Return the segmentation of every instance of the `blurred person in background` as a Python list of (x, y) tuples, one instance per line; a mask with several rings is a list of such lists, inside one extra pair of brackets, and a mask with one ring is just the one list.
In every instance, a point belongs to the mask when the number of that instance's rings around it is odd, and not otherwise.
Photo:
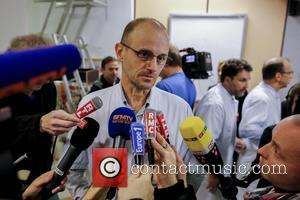
[[(25, 159), (15, 166), (16, 170), (25, 169), (31, 171), (27, 179), (24, 183), (24, 187), (30, 184), (37, 177), (51, 169), (53, 158), (52, 140), (54, 136), (68, 132), (79, 120), (72, 115), (62, 110), (55, 110), (56, 106), (56, 99), (57, 95), (54, 83), (51, 81), (33, 85), (27, 88), (23, 91), (2, 99), (0, 101), (0, 108), (5, 107), (10, 107), (12, 114), (12, 118), (2, 123), (1, 124), (1, 129), (9, 131), (10, 137), (9, 141), (6, 141), (7, 147), (12, 153), (13, 159), (23, 158)], [(34, 48), (39, 48), (48, 47), (52, 45), (50, 41), (38, 35), (30, 34), (31, 35), (20, 36), (13, 39), (10, 44), (8, 51), (19, 51)]]
[(109, 87), (113, 86), (115, 84), (119, 83), (120, 79), (118, 77), (119, 61), (115, 58), (111, 56), (108, 56), (103, 59), (101, 63), (101, 70), (102, 74), (101, 74), (99, 79), (94, 83), (89, 93), (99, 90)]
[(171, 45), (168, 54), (168, 58), (166, 64), (162, 70), (159, 76), (163, 79), (161, 81), (157, 83), (156, 87), (176, 95), (182, 98), (193, 108), (196, 98), (196, 89), (194, 84), (184, 73), (181, 66), (181, 57), (177, 48), (176, 47)]

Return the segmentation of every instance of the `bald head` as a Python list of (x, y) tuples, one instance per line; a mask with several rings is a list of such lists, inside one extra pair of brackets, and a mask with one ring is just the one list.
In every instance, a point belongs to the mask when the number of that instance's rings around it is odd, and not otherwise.
[(134, 20), (127, 24), (123, 32), (122, 39), (121, 37), (121, 42), (126, 43), (129, 37), (136, 29), (138, 27), (145, 24), (149, 25), (153, 28), (157, 30), (159, 30), (165, 33), (165, 35), (169, 41), (169, 39), (168, 34), (166, 29), (164, 25), (160, 22), (157, 20), (153, 18), (138, 18)]
[[(281, 122), (281, 123), (285, 122), (283, 123), (290, 123), (294, 124), (294, 126), (299, 130), (294, 133), (298, 135), (299, 135), (299, 138), (300, 138), (300, 114), (296, 114), (298, 115), (293, 115), (283, 119)], [(300, 139), (299, 141), (300, 144)], [(300, 145), (299, 148), (300, 150)]]
[(276, 73), (284, 72), (284, 68), (285, 64), (289, 63), (289, 59), (282, 57), (275, 57), (266, 61), (263, 66), (262, 70), (263, 80), (270, 80), (276, 77)]
[[(282, 120), (277, 124), (273, 130), (272, 135), (272, 141), (268, 144), (259, 149), (260, 159), (261, 172), (263, 177), (277, 187), (289, 191), (295, 191), (300, 192), (300, 131), (300, 115), (293, 115)], [(266, 170), (268, 169), (273, 169), (270, 171)]]

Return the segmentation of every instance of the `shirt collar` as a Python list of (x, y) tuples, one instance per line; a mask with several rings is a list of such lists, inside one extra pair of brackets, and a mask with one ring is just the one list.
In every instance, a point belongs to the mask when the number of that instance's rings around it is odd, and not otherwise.
[[(141, 113), (143, 113), (146, 108), (150, 107), (151, 98), (152, 100), (154, 95), (153, 90), (154, 89), (153, 87), (150, 91), (150, 93), (147, 98), (145, 103), (142, 108), (138, 111), (137, 115)], [(131, 107), (130, 105), (129, 105), (124, 93), (123, 86), (122, 88), (121, 82), (117, 84), (118, 86), (119, 93), (121, 96), (122, 101), (124, 105), (124, 106), (132, 108)]]
[(222, 84), (223, 83), (218, 83), (219, 86), (221, 90), (226, 96), (232, 100), (236, 100), (235, 97), (236, 96), (231, 95), (228, 91)]
[(269, 91), (270, 91), (271, 94), (277, 98), (280, 98), (279, 92), (272, 87), (272, 86), (268, 84), (263, 81), (259, 84), (263, 85), (261, 86), (265, 88)]

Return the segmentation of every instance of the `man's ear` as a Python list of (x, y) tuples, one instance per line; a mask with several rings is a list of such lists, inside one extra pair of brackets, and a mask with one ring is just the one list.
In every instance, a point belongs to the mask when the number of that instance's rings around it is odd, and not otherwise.
[(282, 77), (282, 74), (279, 72), (278, 71), (275, 75), (275, 79), (278, 81), (280, 81)]
[(226, 83), (230, 81), (231, 79), (229, 76), (225, 76), (224, 79), (224, 81), (222, 82)]
[(123, 58), (123, 52), (124, 50), (123, 45), (122, 45), (119, 43), (118, 42), (115, 46), (115, 52), (118, 59), (122, 62)]

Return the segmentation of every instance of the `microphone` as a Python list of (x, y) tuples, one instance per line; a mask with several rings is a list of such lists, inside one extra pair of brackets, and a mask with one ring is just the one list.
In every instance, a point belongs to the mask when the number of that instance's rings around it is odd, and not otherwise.
[(136, 116), (133, 110), (129, 108), (125, 107), (119, 107), (113, 111), (109, 119), (108, 130), (109, 136), (113, 138), (114, 138), (113, 147), (114, 148), (121, 148), (125, 147), (125, 142), (130, 139), (130, 128), (131, 123), (136, 122)]
[(75, 113), (76, 117), (78, 117), (80, 119), (90, 114), (103, 106), (103, 103), (101, 99), (99, 99), (101, 98), (97, 96), (93, 98), (85, 104), (79, 108), (77, 110)]
[(155, 164), (154, 155), (154, 150), (151, 143), (151, 139), (157, 138), (156, 137), (156, 111), (153, 109), (145, 109), (144, 114), (145, 133), (146, 144), (147, 146), (148, 160), (150, 165), (154, 165)]
[[(130, 135), (131, 123), (136, 122), (136, 116), (133, 110), (129, 108), (125, 107), (119, 107), (113, 111), (109, 119), (108, 130), (109, 136), (114, 139), (113, 144), (113, 148), (124, 148), (125, 146), (126, 140), (130, 140)], [(108, 192), (107, 193), (106, 199), (113, 199), (116, 193), (116, 188), (114, 187), (110, 187)]]
[(82, 60), (79, 51), (76, 46), (68, 44), (69, 45), (62, 45), (51, 47), (47, 47), (25, 50), (9, 52), (0, 55), (0, 98), (10, 95), (13, 93), (22, 91), (28, 87), (36, 85), (44, 82), (49, 80), (53, 80), (60, 77), (65, 74), (73, 71), (79, 68), (81, 64)]
[[(204, 169), (209, 172), (214, 172), (215, 167), (223, 167), (224, 165), (221, 155), (214, 141), (213, 137), (211, 133), (207, 128), (204, 121), (199, 117), (194, 116), (186, 118), (181, 124), (180, 127), (180, 131), (183, 139), (199, 163), (204, 165)], [(238, 191), (231, 177), (225, 177), (223, 174), (218, 173), (214, 174), (217, 176), (220, 182), (220, 189), (224, 198), (232, 200), (236, 200), (236, 196)]]
[(156, 123), (157, 129), (163, 137), (168, 143), (169, 144), (170, 144), (169, 137), (169, 132), (166, 122), (164, 115), (162, 111), (156, 111)]
[(145, 144), (145, 139), (144, 141), (145, 135), (144, 130), (144, 126), (143, 124), (134, 122), (134, 123), (131, 124), (131, 132), (130, 130), (131, 135), (131, 139), (132, 143), (133, 151), (135, 162), (136, 165), (143, 165), (144, 163), (144, 154), (145, 148), (144, 150)]
[(12, 162), (14, 163), (12, 163), (14, 167), (16, 167), (25, 160), (29, 160), (30, 158), (28, 155), (28, 153), (26, 153), (24, 154), (18, 158), (14, 161)]
[(52, 180), (44, 187), (41, 194), (42, 194), (43, 199), (49, 198), (53, 195), (51, 191), (55, 188), (60, 185), (61, 181), (63, 180), (71, 166), (81, 152), (86, 149), (93, 143), (94, 139), (97, 135), (100, 127), (98, 123), (98, 122), (91, 118), (87, 117), (83, 120), (87, 121), (87, 125), (82, 129), (77, 127), (73, 134), (72, 135), (70, 141), (70, 145), (67, 150), (66, 152), (60, 160), (55, 170), (54, 176)]

